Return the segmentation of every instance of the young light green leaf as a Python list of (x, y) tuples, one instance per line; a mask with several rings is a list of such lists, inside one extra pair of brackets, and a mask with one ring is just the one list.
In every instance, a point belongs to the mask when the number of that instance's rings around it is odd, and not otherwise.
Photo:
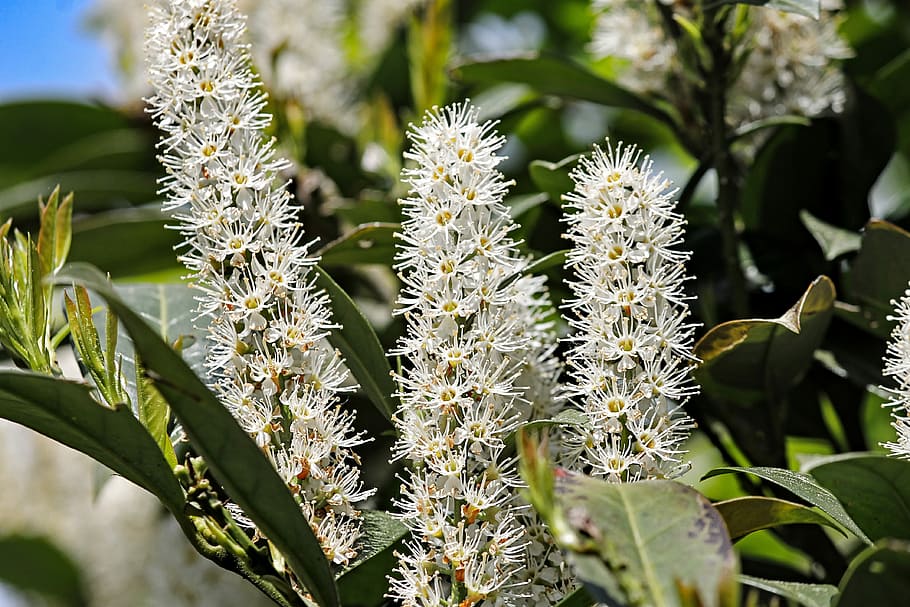
[(899, 605), (905, 604), (910, 592), (910, 543), (901, 540), (887, 539), (881, 540), (858, 555), (851, 563), (840, 584), (840, 593), (833, 607), (861, 607)]
[(391, 368), (376, 334), (372, 327), (349, 296), (323, 269), (315, 267), (315, 281), (318, 287), (325, 290), (329, 294), (334, 319), (343, 326), (339, 329), (333, 329), (328, 339), (344, 355), (346, 363), (368, 398), (387, 419), (391, 418), (398, 406), (392, 395), (395, 391), (395, 386), (391, 376)]
[(56, 282), (77, 281), (104, 297), (130, 335), (156, 387), (177, 415), (193, 445), (205, 459), (216, 477), (231, 497), (284, 556), (290, 568), (306, 587), (317, 604), (323, 607), (337, 607), (339, 603), (333, 576), (317, 539), (286, 486), (252, 440), (181, 358), (159, 335), (122, 301), (98, 269), (82, 264), (70, 264), (56, 276)]
[(839, 526), (829, 517), (822, 512), (799, 504), (776, 498), (761, 496), (746, 496), (718, 502), (713, 504), (723, 517), (732, 540), (736, 540), (756, 531), (791, 524), (810, 524), (825, 525), (841, 531)]
[(887, 537), (910, 540), (910, 461), (893, 458), (882, 455), (861, 453), (848, 453), (817, 460), (807, 470), (820, 485), (831, 491), (843, 505), (845, 510), (863, 531), (874, 541)]
[(838, 593), (837, 587), (826, 584), (812, 584), (773, 580), (769, 580), (741, 574), (738, 579), (744, 584), (796, 602), (803, 607), (830, 607), (833, 599)]
[(751, 474), (770, 482), (777, 484), (822, 510), (832, 518), (865, 542), (872, 544), (870, 540), (863, 531), (850, 516), (836, 496), (809, 475), (784, 469), (765, 467), (720, 467), (712, 470), (703, 476), (702, 480), (729, 473), (744, 473)]

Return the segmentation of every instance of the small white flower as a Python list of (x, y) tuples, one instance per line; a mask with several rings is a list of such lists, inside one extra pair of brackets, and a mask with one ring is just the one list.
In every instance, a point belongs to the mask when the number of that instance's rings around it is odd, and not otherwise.
[(891, 339), (887, 346), (883, 372), (887, 376), (894, 378), (897, 387), (883, 387), (891, 395), (885, 406), (892, 408), (892, 425), (897, 433), (897, 440), (884, 444), (895, 457), (910, 458), (910, 288), (899, 301), (893, 301), (894, 313), (889, 319), (897, 322), (891, 333)]
[(592, 473), (614, 481), (674, 477), (684, 469), (680, 447), (693, 423), (682, 411), (681, 403), (696, 390), (689, 376), (693, 326), (685, 322), (689, 314), (683, 293), (684, 263), (690, 254), (677, 248), (682, 239), (683, 218), (675, 212), (669, 181), (652, 172), (651, 161), (633, 146), (607, 144), (606, 152), (597, 146), (592, 157), (583, 158), (572, 174), (576, 190), (563, 196), (569, 209), (567, 238), (574, 242), (565, 264), (576, 276), (569, 284), (574, 296), (567, 305), (573, 314), (568, 323), (574, 329), (567, 361), (572, 382), (565, 388), (572, 404), (589, 419), (589, 429), (571, 426), (565, 430), (565, 463), (577, 469), (577, 457)]

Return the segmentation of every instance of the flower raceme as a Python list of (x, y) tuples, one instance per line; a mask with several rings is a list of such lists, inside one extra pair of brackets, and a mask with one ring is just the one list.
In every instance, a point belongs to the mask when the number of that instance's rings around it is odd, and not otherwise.
[(896, 388), (884, 388), (891, 396), (884, 405), (892, 408), (892, 425), (897, 433), (897, 439), (884, 445), (895, 457), (910, 458), (910, 289), (908, 289), (899, 301), (891, 303), (895, 305), (894, 314), (888, 318), (897, 323), (891, 333), (891, 339), (888, 344), (884, 364), (883, 374), (894, 378), (897, 384)]
[(406, 369), (397, 376), (401, 405), (395, 420), (399, 437), (394, 449), (395, 457), (410, 460), (396, 508), (412, 534), (389, 588), (389, 595), (406, 606), (469, 606), (481, 601), (490, 605), (550, 605), (556, 603), (569, 584), (561, 557), (532, 513), (515, 495), (520, 482), (513, 457), (506, 455), (506, 438), (530, 416), (550, 415), (558, 400), (554, 396), (558, 366), (554, 355), (555, 337), (546, 316), (550, 308), (542, 278), (521, 274), (528, 264), (510, 235), (515, 226), (502, 202), (509, 186), (497, 168), (503, 158), (496, 153), (504, 142), (492, 123), (478, 124), (477, 110), (466, 102), (428, 112), (422, 124), (409, 130), (412, 149), (405, 156), (413, 165), (402, 173), (411, 195), (400, 201), (405, 215), (396, 266), (403, 284), (396, 312), (404, 316), (408, 328), (393, 354), (401, 355)]
[(589, 472), (616, 482), (675, 477), (686, 467), (681, 461), (681, 445), (693, 423), (681, 410), (681, 403), (696, 391), (690, 376), (693, 325), (685, 323), (689, 313), (683, 289), (688, 252), (680, 250), (685, 220), (675, 211), (670, 182), (652, 171), (651, 161), (633, 146), (612, 146), (608, 142), (605, 150), (595, 146), (593, 157), (584, 157), (571, 174), (576, 189), (563, 197), (569, 212), (567, 237), (573, 244), (565, 265), (575, 278), (568, 282), (574, 297), (567, 303), (573, 333), (568, 339), (571, 346), (566, 358), (571, 381), (564, 387), (572, 405), (583, 413), (589, 423), (584, 427), (566, 427), (562, 456), (570, 469), (580, 460)]
[(162, 181), (166, 210), (175, 211), (185, 250), (181, 256), (200, 292), (200, 315), (210, 321), (206, 362), (213, 388), (243, 428), (254, 438), (298, 500), (328, 559), (343, 564), (353, 557), (360, 532), (359, 512), (353, 507), (372, 493), (362, 488), (358, 458), (351, 449), (365, 440), (352, 429), (353, 412), (340, 410), (339, 396), (347, 387), (348, 373), (338, 352), (327, 346), (326, 335), (333, 326), (325, 293), (316, 291), (308, 273), (315, 260), (309, 257), (290, 194), (278, 179), (289, 163), (275, 157), (273, 143), (262, 135), (271, 118), (263, 112), (266, 100), (250, 70), (248, 49), (242, 42), (246, 25), (233, 0), (161, 0), (152, 6), (147, 42), (150, 76), (155, 93), (149, 100), (151, 113), (162, 132), (160, 159), (168, 174)]

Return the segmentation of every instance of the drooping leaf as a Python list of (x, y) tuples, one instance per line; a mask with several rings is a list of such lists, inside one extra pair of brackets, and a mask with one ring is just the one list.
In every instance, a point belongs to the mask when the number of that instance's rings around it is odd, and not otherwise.
[(840, 530), (836, 523), (821, 512), (799, 504), (776, 498), (761, 496), (746, 496), (718, 502), (713, 504), (723, 517), (732, 540), (736, 540), (756, 531), (791, 524), (810, 524), (825, 525)]
[(667, 607), (684, 606), (682, 594), (688, 597), (697, 596), (705, 607), (724, 607), (736, 605), (738, 586), (735, 581), (738, 563), (722, 518), (706, 499), (692, 488), (672, 481), (645, 481), (634, 483), (611, 483), (558, 469), (554, 473), (546, 457), (546, 445), (537, 443), (523, 432), (518, 435), (522, 476), (528, 485), (528, 494), (534, 507), (548, 525), (561, 548), (568, 551), (578, 576), (595, 600), (620, 605), (659, 605)]
[(323, 267), (344, 266), (366, 264), (380, 264), (388, 266), (392, 265), (395, 253), (395, 233), (400, 231), (400, 224), (373, 222), (360, 225), (325, 246), (316, 253), (321, 258), (319, 264)]
[(570, 172), (581, 156), (576, 154), (565, 158), (555, 163), (542, 160), (533, 160), (529, 166), (529, 174), (537, 189), (549, 196), (550, 200), (558, 205), (562, 205), (562, 195), (574, 190), (574, 182), (570, 176)]
[(23, 591), (40, 594), (58, 604), (74, 607), (85, 607), (89, 605), (84, 579), (76, 563), (68, 556), (46, 538), (34, 536), (9, 535), (0, 537), (0, 582)]
[(840, 584), (840, 593), (833, 607), (867, 607), (905, 604), (910, 592), (910, 543), (901, 540), (885, 539), (866, 549), (852, 561)]
[(158, 447), (130, 410), (126, 407), (108, 408), (95, 401), (88, 385), (25, 372), (1, 371), (0, 376), (0, 416), (30, 428), (61, 443), (88, 455), (156, 496), (175, 514), (182, 512), (184, 499), (183, 492)]
[(528, 85), (539, 93), (592, 102), (608, 106), (636, 110), (670, 124), (674, 121), (668, 114), (637, 95), (567, 59), (535, 53), (515, 54), (471, 59), (456, 66), (452, 71), (453, 77), (470, 84), (496, 84), (510, 82)]
[(894, 260), (910, 259), (910, 233), (891, 223), (881, 220), (873, 219), (866, 226), (863, 232), (861, 247), (850, 268), (846, 283), (847, 294), (850, 300), (857, 303), (870, 328), (879, 335), (886, 336), (890, 331), (892, 324), (887, 318), (893, 311), (891, 300), (900, 298), (910, 282), (910, 264), (895, 263)]
[(181, 422), (193, 445), (205, 459), (217, 479), (232, 498), (282, 554), (291, 568), (312, 595), (315, 602), (323, 607), (336, 607), (339, 603), (333, 576), (318, 541), (286, 486), (252, 440), (174, 350), (144, 321), (123, 302), (98, 270), (83, 264), (72, 264), (65, 267), (56, 278), (57, 282), (77, 281), (104, 298), (126, 329), (150, 376)]
[(703, 480), (724, 474), (733, 473), (743, 473), (752, 474), (786, 489), (804, 500), (820, 509), (845, 528), (849, 530), (865, 542), (871, 544), (871, 541), (848, 513), (835, 495), (807, 474), (783, 469), (764, 467), (718, 467), (704, 475)]
[(815, 217), (808, 210), (802, 210), (799, 215), (803, 224), (816, 240), (824, 253), (826, 260), (831, 261), (844, 254), (856, 251), (860, 248), (861, 236), (857, 233), (834, 226)]
[(822, 459), (816, 462), (807, 470), (820, 485), (831, 491), (843, 505), (846, 511), (863, 531), (874, 541), (887, 537), (910, 540), (910, 461), (878, 455), (859, 453), (849, 453)]
[(796, 602), (803, 607), (831, 607), (832, 601), (838, 592), (838, 587), (826, 584), (812, 584), (764, 579), (746, 575), (740, 575), (739, 579), (744, 584)]
[(400, 549), (403, 539), (409, 534), (409, 530), (402, 523), (385, 512), (373, 510), (362, 511), (363, 519), (362, 536), (358, 545), (358, 558), (338, 575), (338, 582), (341, 604), (365, 607), (373, 607), (382, 603), (387, 586), (387, 578), (399, 559), (393, 554), (396, 549)]
[(315, 267), (316, 285), (327, 292), (330, 298), (334, 320), (343, 326), (339, 329), (332, 330), (328, 340), (343, 353), (347, 365), (369, 399), (386, 418), (390, 419), (398, 407), (392, 394), (397, 390), (391, 376), (391, 368), (376, 334), (372, 327), (353, 301), (335, 281), (321, 268)]
[(799, 300), (783, 315), (776, 319), (752, 319), (729, 321), (713, 327), (695, 346), (695, 354), (701, 361), (693, 375), (715, 404), (711, 412), (726, 424), (751, 461), (764, 464), (777, 464), (783, 459), (785, 427), (785, 395), (801, 378), (812, 363), (814, 353), (821, 343), (833, 313), (835, 293), (833, 282), (824, 275), (814, 281)]

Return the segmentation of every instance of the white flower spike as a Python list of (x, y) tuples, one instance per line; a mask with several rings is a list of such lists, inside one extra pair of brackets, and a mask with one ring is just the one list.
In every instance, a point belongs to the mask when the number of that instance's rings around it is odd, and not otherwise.
[(893, 315), (889, 319), (897, 322), (891, 333), (891, 339), (887, 346), (883, 372), (887, 376), (893, 377), (898, 387), (882, 388), (890, 394), (890, 398), (884, 405), (892, 408), (892, 425), (898, 434), (896, 440), (882, 445), (888, 448), (893, 456), (903, 458), (910, 458), (910, 289), (908, 289), (899, 301), (891, 301), (895, 307)]
[(568, 321), (573, 330), (567, 364), (571, 380), (565, 391), (571, 403), (587, 417), (589, 423), (585, 428), (573, 426), (565, 428), (563, 454), (568, 467), (577, 469), (579, 460), (589, 472), (616, 482), (675, 477), (685, 469), (680, 447), (693, 423), (683, 412), (680, 404), (697, 391), (687, 372), (694, 359), (691, 353), (693, 325), (685, 323), (689, 312), (683, 292), (684, 264), (691, 254), (681, 250), (684, 220), (676, 211), (670, 182), (652, 171), (652, 162), (633, 146), (607, 144), (606, 150), (596, 147), (592, 157), (584, 157), (572, 173), (576, 189), (563, 197), (569, 209), (567, 238), (574, 242), (565, 266), (575, 274), (569, 284), (574, 296), (566, 306), (575, 314)]
[(521, 484), (514, 459), (506, 455), (506, 438), (529, 416), (549, 415), (559, 400), (554, 397), (558, 367), (554, 354), (555, 338), (546, 316), (549, 306), (543, 278), (521, 275), (528, 262), (520, 256), (510, 235), (515, 226), (502, 202), (509, 185), (497, 168), (503, 158), (496, 154), (504, 142), (492, 123), (478, 124), (477, 110), (466, 102), (428, 112), (422, 124), (409, 130), (412, 149), (405, 157), (414, 163), (403, 174), (411, 195), (401, 202), (405, 215), (396, 265), (403, 283), (397, 311), (405, 317), (408, 329), (394, 353), (402, 356), (406, 368), (398, 378), (402, 403), (395, 420), (399, 433), (395, 456), (409, 460), (412, 466), (404, 473), (401, 497), (397, 503), (400, 516), (413, 533), (390, 585), (389, 595), (407, 607), (438, 605), (465, 607), (484, 601), (484, 605), (553, 605), (570, 585), (560, 554), (515, 490)]
[(365, 441), (352, 427), (354, 412), (341, 410), (339, 396), (346, 388), (348, 373), (339, 354), (324, 339), (332, 326), (325, 293), (316, 291), (308, 272), (315, 260), (308, 256), (295, 204), (278, 176), (288, 163), (275, 157), (273, 143), (262, 134), (271, 118), (263, 112), (266, 100), (250, 69), (248, 47), (242, 43), (246, 25), (233, 0), (162, 0), (152, 7), (147, 49), (154, 95), (149, 101), (151, 113), (162, 133), (160, 158), (168, 174), (162, 181), (166, 209), (176, 211), (186, 250), (181, 257), (200, 292), (200, 314), (210, 320), (207, 364), (216, 394), (269, 458), (300, 504), (330, 561), (341, 565), (356, 555), (353, 546), (360, 533), (359, 513), (353, 506), (370, 495), (360, 481), (359, 461), (352, 448)]

